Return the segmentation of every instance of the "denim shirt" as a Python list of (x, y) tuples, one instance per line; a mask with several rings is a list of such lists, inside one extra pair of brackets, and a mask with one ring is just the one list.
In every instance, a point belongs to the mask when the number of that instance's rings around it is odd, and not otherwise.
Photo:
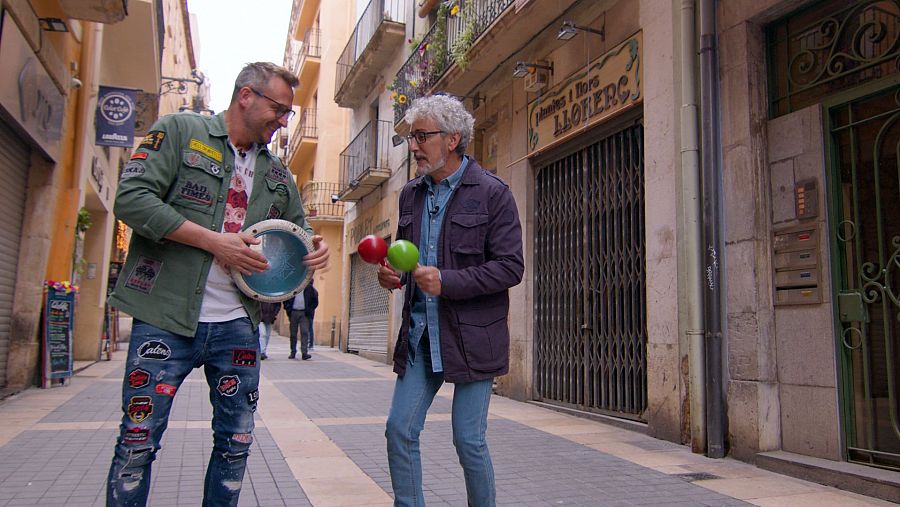
[[(436, 185), (429, 175), (424, 178), (428, 187), (425, 205), (423, 211), (419, 248), (420, 256), (419, 263), (424, 266), (437, 266), (437, 247), (447, 206), (454, 191), (458, 186), (468, 162), (468, 157), (463, 157), (460, 167), (451, 175)], [(432, 369), (435, 373), (443, 371), (440, 346), (439, 311), (439, 297), (426, 294), (417, 287), (413, 298), (410, 316), (411, 323), (410, 336), (410, 350), (415, 350), (426, 329), (428, 331)]]

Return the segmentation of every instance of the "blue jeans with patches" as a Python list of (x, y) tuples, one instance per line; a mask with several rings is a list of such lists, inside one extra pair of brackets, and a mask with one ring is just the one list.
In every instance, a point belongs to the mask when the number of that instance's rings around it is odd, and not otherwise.
[(213, 414), (212, 427), (214, 434), (213, 450), (208, 464), (204, 488), (203, 506), (237, 506), (252, 438), (259, 383), (258, 330), (247, 317), (226, 322), (200, 323), (194, 337), (177, 335), (135, 319), (130, 340), (123, 387), (123, 415), (114, 455), (108, 476), (107, 506), (146, 506), (151, 480), (151, 466), (167, 426), (173, 399), (186, 376), (195, 368), (203, 366), (209, 388)]
[[(410, 350), (405, 375), (397, 378), (386, 426), (387, 451), (395, 506), (425, 506), (423, 489), (420, 444), (420, 434), (424, 427), (427, 412), (436, 394), (444, 381), (443, 373), (432, 373), (427, 333), (420, 339), (415, 351)], [(493, 467), (486, 439), (487, 419), (493, 381), (487, 380), (455, 384), (452, 405), (452, 423), (453, 443), (463, 469), (469, 506), (490, 507), (495, 505), (495, 483)]]

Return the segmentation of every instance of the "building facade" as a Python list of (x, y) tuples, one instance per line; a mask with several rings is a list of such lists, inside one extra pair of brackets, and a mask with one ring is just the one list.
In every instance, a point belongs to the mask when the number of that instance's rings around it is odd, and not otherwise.
[(497, 380), (497, 393), (592, 417), (605, 418), (717, 457), (724, 454), (782, 469), (808, 459), (822, 469), (834, 461), (897, 470), (900, 440), (898, 421), (898, 257), (896, 151), (898, 3), (881, 0), (838, 1), (766, 0), (760, 2), (580, 0), (373, 1), (358, 8), (353, 63), (335, 94), (336, 103), (353, 111), (338, 196), (345, 202), (343, 333), (348, 351), (389, 360), (399, 327), (401, 295), (378, 288), (374, 267), (359, 260), (355, 244), (368, 233), (390, 240), (396, 229), (398, 191), (413, 175), (404, 143), (395, 147), (391, 137), (408, 133), (402, 117), (413, 98), (440, 91), (462, 98), (476, 119), (476, 135), (468, 153), (510, 185), (516, 197), (525, 236), (526, 276), (511, 292), (511, 373)]
[[(44, 280), (67, 281), (78, 286), (70, 354), (75, 361), (99, 360), (115, 325), (105, 299), (126, 251), (127, 231), (111, 212), (119, 175), (131, 154), (132, 147), (101, 146), (97, 140), (97, 110), (101, 85), (133, 91), (134, 143), (139, 143), (159, 115), (186, 109), (206, 110), (208, 87), (196, 72), (195, 48), (186, 0), (134, 0), (130, 3), (57, 1), (4, 2), (1, 50), (4, 62), (21, 67), (20, 72), (11, 72), (4, 86), (4, 133), (11, 166), (3, 171), (10, 179), (8, 206), (7, 259), (1, 264), (13, 274), (3, 275), (4, 308), (0, 309), (6, 328), (0, 327), (0, 386), (15, 391), (33, 384), (41, 377), (43, 331), (40, 326)], [(15, 81), (18, 75), (29, 76), (25, 86)]]
[[(125, 3), (55, 1), (3, 2), (0, 56), (8, 70), (2, 90), (4, 160), (9, 164), (3, 171), (9, 198), (4, 200), (5, 238), (2, 285), (3, 298), (0, 334), (0, 386), (15, 391), (33, 384), (39, 378), (41, 363), (40, 328), (44, 280), (71, 281), (77, 272), (86, 274), (78, 302), (81, 308), (78, 332), (85, 326), (93, 334), (86, 345), (76, 338), (71, 349), (75, 357), (98, 358), (107, 266), (114, 223), (109, 208), (122, 155), (118, 149), (102, 150), (93, 145), (97, 87), (99, 83), (143, 90), (151, 100), (145, 120), (155, 119), (159, 77), (159, 65), (136, 65), (135, 60), (158, 62), (155, 3), (148, 1), (132, 1), (126, 16)], [(84, 233), (87, 216), (94, 225)], [(123, 48), (133, 48), (129, 55)]]
[[(294, 176), (304, 202), (307, 219), (316, 233), (324, 237), (332, 251), (330, 267), (316, 272), (313, 282), (319, 293), (319, 304), (314, 317), (314, 337), (317, 342), (325, 345), (338, 344), (341, 321), (341, 298), (342, 246), (344, 205), (336, 199), (340, 170), (339, 155), (346, 141), (348, 114), (332, 101), (342, 50), (351, 27), (349, 0), (336, 0), (325, 2), (317, 0), (294, 0), (285, 51), (284, 66), (292, 71), (301, 81), (294, 94), (295, 114), (286, 131), (278, 134), (279, 149), (285, 153), (285, 163)], [(281, 333), (287, 334), (287, 319), (281, 319)]]

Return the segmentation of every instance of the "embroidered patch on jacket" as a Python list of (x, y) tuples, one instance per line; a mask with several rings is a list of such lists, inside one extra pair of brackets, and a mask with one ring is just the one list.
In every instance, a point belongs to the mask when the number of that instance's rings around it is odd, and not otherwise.
[(149, 396), (132, 396), (127, 408), (127, 413), (130, 419), (135, 423), (141, 423), (151, 415), (153, 411), (153, 407), (152, 398)]
[(259, 399), (259, 390), (257, 389), (247, 394), (248, 403), (251, 404), (255, 404)]
[(148, 158), (148, 153), (144, 152), (134, 152), (130, 158), (130, 160), (144, 160)]
[(145, 387), (150, 384), (150, 374), (148, 371), (138, 368), (131, 372), (128, 376), (128, 384), (130, 388), (139, 389)]
[(191, 201), (206, 205), (212, 204), (212, 197), (207, 187), (207, 186), (188, 180), (186, 180), (181, 187), (180, 191), (180, 195), (184, 198)]
[(126, 282), (125, 287), (139, 291), (148, 294), (152, 291), (161, 269), (162, 262), (157, 260), (141, 256), (140, 255)]
[(189, 143), (189, 148), (203, 154), (212, 159), (216, 161), (221, 163), (223, 159), (222, 152), (196, 139), (191, 139)]
[(219, 378), (217, 389), (219, 393), (225, 396), (234, 396), (238, 391), (240, 380), (239, 375), (227, 375)]
[(154, 151), (159, 151), (166, 136), (166, 133), (162, 131), (150, 131), (143, 139), (140, 144), (139, 147), (145, 148)]
[(138, 350), (138, 356), (144, 359), (165, 361), (171, 356), (172, 352), (170, 347), (165, 342), (157, 340), (150, 340), (141, 345)]
[(232, 354), (232, 366), (255, 367), (257, 362), (257, 354), (256, 350), (248, 349), (233, 349)]
[(120, 175), (120, 179), (124, 179), (137, 176), (142, 176), (145, 172), (145, 167), (142, 162), (136, 161), (131, 161), (123, 167)]
[(155, 389), (155, 393), (173, 397), (175, 396), (177, 390), (176, 386), (161, 383), (156, 385)]
[(187, 151), (184, 155), (184, 163), (189, 166), (199, 168), (205, 168), (204, 157), (199, 153), (192, 151)]
[(214, 163), (210, 163), (210, 172), (215, 175), (219, 175), (221, 171), (221, 170), (220, 166)]
[(127, 429), (123, 437), (123, 442), (127, 444), (143, 443), (147, 441), (149, 436), (149, 429), (141, 427), (137, 427), (133, 428)]
[(273, 219), (280, 218), (280, 217), (282, 213), (274, 204), (272, 205), (271, 205), (266, 216), (266, 219)]
[(265, 177), (275, 182), (283, 183), (287, 183), (289, 180), (289, 175), (288, 171), (284, 168), (274, 163), (272, 163)]

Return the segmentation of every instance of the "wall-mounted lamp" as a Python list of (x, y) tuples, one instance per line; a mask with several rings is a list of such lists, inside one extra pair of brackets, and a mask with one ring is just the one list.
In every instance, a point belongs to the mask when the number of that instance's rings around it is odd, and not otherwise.
[(68, 32), (69, 30), (67, 25), (63, 19), (57, 18), (45, 17), (47, 18), (39, 18), (39, 23), (42, 30), (50, 32)]
[(333, 204), (338, 202), (340, 199), (339, 195), (335, 193), (332, 193), (330, 197), (331, 201)]
[(523, 78), (534, 71), (530, 69), (541, 69), (548, 70), (552, 75), (553, 71), (553, 66), (551, 62), (550, 65), (545, 65), (532, 63), (528, 63), (523, 61), (518, 61), (515, 66), (513, 72), (513, 77), (518, 78)]
[(564, 21), (557, 35), (557, 40), (569, 40), (575, 36), (578, 31), (583, 31), (593, 33), (600, 36), (601, 40), (605, 40), (605, 29), (598, 30), (588, 27), (584, 27), (577, 25), (572, 21)]
[(204, 85), (205, 77), (202, 72), (192, 68), (191, 74), (192, 78), (183, 78), (162, 76), (160, 82), (161, 88), (160, 95), (164, 95), (170, 93), (186, 94), (188, 90), (187, 83), (192, 83), (198, 86)]

